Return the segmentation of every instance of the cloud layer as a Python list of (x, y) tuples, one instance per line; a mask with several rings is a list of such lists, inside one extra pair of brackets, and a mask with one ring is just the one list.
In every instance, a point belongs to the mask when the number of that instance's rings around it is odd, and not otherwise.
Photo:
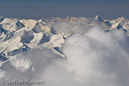
[(95, 27), (90, 29), (89, 30), (89, 31), (83, 34), (75, 34), (67, 39), (67, 40), (64, 46), (64, 50), (63, 50), (66, 56), (68, 61), (71, 65), (70, 67), (69, 65), (70, 70), (76, 73), (76, 79), (83, 83), (85, 84), (83, 85), (94, 86), (104, 86), (102, 85), (109, 86), (126, 86), (129, 84), (127, 80), (129, 79), (128, 73), (129, 71), (129, 56), (128, 51), (129, 53), (128, 46), (128, 41), (123, 31), (115, 30), (110, 32), (106, 32), (101, 29), (102, 28)]
[(128, 86), (129, 84), (128, 79), (129, 81), (129, 53), (128, 55), (129, 49), (129, 44), (128, 46), (129, 41), (124, 32), (125, 31), (119, 30), (115, 30), (108, 32), (107, 32), (102, 29), (98, 27), (92, 27), (94, 28), (89, 28), (86, 32), (82, 33), (76, 33), (67, 38), (64, 44), (63, 48), (63, 52), (66, 57), (66, 59), (65, 59), (58, 55), (52, 52), (52, 50), (48, 49), (38, 49), (27, 52), (11, 57), (11, 59), (2, 65), (0, 72), (0, 77), (1, 81), (8, 79), (12, 80), (17, 79), (21, 79), (21, 80), (25, 79), (36, 80), (44, 80), (46, 86), (80, 86), (111, 86)]

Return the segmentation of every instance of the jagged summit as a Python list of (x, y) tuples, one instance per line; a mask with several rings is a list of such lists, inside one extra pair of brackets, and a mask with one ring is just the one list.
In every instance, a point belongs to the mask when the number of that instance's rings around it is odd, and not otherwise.
[(5, 19), (4, 18), (2, 15), (0, 18), (0, 22), (1, 22)]
[(121, 21), (126, 20), (127, 20), (125, 17), (120, 17), (115, 20)]
[(4, 29), (8, 31), (9, 32), (15, 31), (21, 28), (25, 27), (24, 24), (23, 24), (18, 20), (20, 19), (14, 18), (6, 18), (1, 22), (0, 23)]
[(65, 18), (55, 17), (51, 19), (42, 19), (38, 20), (30, 19), (22, 19), (20, 20), (16, 18), (8, 18), (0, 17), (0, 56), (8, 57), (8, 56), (17, 54), (23, 52), (24, 52), (30, 49), (41, 48), (41, 49), (45, 47), (52, 49), (53, 51), (54, 52), (62, 56), (63, 56), (61, 49), (63, 45), (63, 44), (68, 36), (73, 34), (74, 33), (82, 33), (86, 31), (89, 27), (99, 26), (106, 30), (119, 29), (123, 29), (127, 34), (128, 37), (129, 33), (129, 20), (128, 20), (123, 17), (111, 20), (106, 20), (101, 17), (97, 15), (96, 17), (92, 19), (93, 18), (78, 17), (80, 18), (73, 17), (69, 17), (69, 16)]
[(100, 22), (103, 22), (104, 21), (103, 18), (98, 15), (94, 18)]
[(23, 25), (24, 23), (24, 26), (29, 28), (32, 29), (35, 25), (37, 22), (36, 20), (32, 19), (26, 19), (28, 20), (24, 19), (23, 20), (19, 20)]

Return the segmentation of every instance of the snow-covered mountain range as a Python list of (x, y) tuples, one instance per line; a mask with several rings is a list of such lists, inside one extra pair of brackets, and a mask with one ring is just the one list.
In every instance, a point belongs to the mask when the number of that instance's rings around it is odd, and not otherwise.
[(74, 17), (68, 17), (64, 19), (57, 17), (59, 18), (45, 19), (36, 20), (32, 19), (22, 19), (22, 20), (15, 18), (10, 18), (0, 17), (0, 60), (3, 61), (7, 60), (10, 56), (13, 56), (19, 53), (21, 53), (32, 49), (41, 48), (39, 49), (46, 48), (46, 47), (50, 49), (59, 55), (60, 55), (65, 58), (64, 54), (62, 52), (62, 48), (63, 44), (68, 36), (73, 34), (74, 33), (82, 33), (88, 29), (88, 28), (98, 26), (104, 29), (106, 30), (104, 31), (109, 31), (115, 29), (123, 29), (126, 33), (128, 37), (129, 35), (129, 20), (123, 17), (111, 20), (104, 19), (97, 15), (95, 18), (88, 18), (82, 17), (78, 18)]
[[(0, 86), (8, 86), (8, 85), (12, 86), (16, 85), (17, 86), (39, 86), (39, 84), (34, 83), (29, 85), (26, 80), (33, 81), (44, 81), (46, 86), (87, 86), (129, 86), (129, 81), (128, 83), (129, 77), (129, 38), (128, 40), (129, 32), (129, 20), (125, 18), (121, 17), (116, 19), (110, 20), (104, 19), (97, 15), (95, 18), (91, 18), (79, 17), (80, 18), (72, 17), (68, 17), (64, 19), (60, 18), (44, 19), (37, 20), (31, 19), (24, 19), (10, 18), (0, 17)], [(21, 81), (24, 83), (17, 83)], [(15, 80), (17, 81), (15, 84)]]

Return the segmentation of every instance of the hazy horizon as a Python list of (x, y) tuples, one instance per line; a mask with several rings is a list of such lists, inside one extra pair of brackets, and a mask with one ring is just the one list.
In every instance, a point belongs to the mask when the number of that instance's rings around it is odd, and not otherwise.
[(22, 0), (18, 1), (14, 0), (8, 1), (10, 0), (0, 0), (0, 16), (8, 17), (11, 18), (28, 19), (39, 19), (46, 18), (51, 19), (53, 17), (59, 17), (64, 18), (68, 16), (77, 17), (83, 17), (92, 18), (98, 15), (104, 18), (105, 19), (114, 19), (122, 16), (128, 19), (129, 19), (129, 11), (125, 9), (129, 8), (129, 1), (125, 0), (121, 1), (119, 0), (107, 0), (109, 1), (103, 0), (91, 0), (93, 1), (85, 0), (74, 0), (76, 1), (71, 0), (67, 1), (69, 0), (62, 1), (64, 0), (58, 1), (60, 0), (50, 0), (46, 1), (38, 0), (26, 0), (28, 1)]

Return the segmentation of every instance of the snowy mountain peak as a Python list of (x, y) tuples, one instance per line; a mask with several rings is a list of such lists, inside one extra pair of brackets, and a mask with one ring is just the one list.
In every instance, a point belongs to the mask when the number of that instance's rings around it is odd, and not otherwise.
[(18, 20), (20, 19), (14, 18), (5, 18), (0, 24), (1, 24), (3, 28), (9, 32), (15, 31), (21, 28), (26, 27)]
[(67, 38), (71, 35), (75, 33), (82, 33), (86, 31), (87, 31), (88, 28), (96, 26), (100, 26), (102, 28), (106, 30), (119, 29), (124, 29), (126, 32), (128, 37), (129, 29), (129, 21), (123, 17), (112, 20), (105, 20), (99, 16), (97, 15), (94, 19), (90, 18), (81, 17), (79, 18), (73, 17), (69, 17), (69, 16), (63, 19), (63, 18), (58, 17), (50, 19), (42, 19), (38, 20), (30, 19), (24, 19), (20, 20), (16, 18), (8, 18), (0, 17), (1, 18), (0, 27), (0, 55), (5, 55), (5, 57), (9, 56), (10, 55), (15, 55), (15, 54), (27, 51), (28, 49), (32, 49), (39, 48), (41, 49), (45, 47), (52, 49), (53, 51), (62, 56), (63, 54), (61, 50), (61, 49), (63, 46), (63, 44)]
[(37, 22), (36, 20), (32, 19), (26, 19), (28, 20), (24, 19), (22, 20), (18, 20), (23, 24), (25, 25), (23, 26), (30, 28), (28, 29), (32, 29), (35, 25)]
[(94, 18), (100, 22), (103, 22), (104, 21), (103, 18), (98, 15)]
[(1, 22), (5, 19), (4, 18), (2, 15), (0, 18), (0, 22)]
[(118, 17), (120, 18), (115, 19), (119, 21), (127, 20), (127, 19), (123, 17)]

